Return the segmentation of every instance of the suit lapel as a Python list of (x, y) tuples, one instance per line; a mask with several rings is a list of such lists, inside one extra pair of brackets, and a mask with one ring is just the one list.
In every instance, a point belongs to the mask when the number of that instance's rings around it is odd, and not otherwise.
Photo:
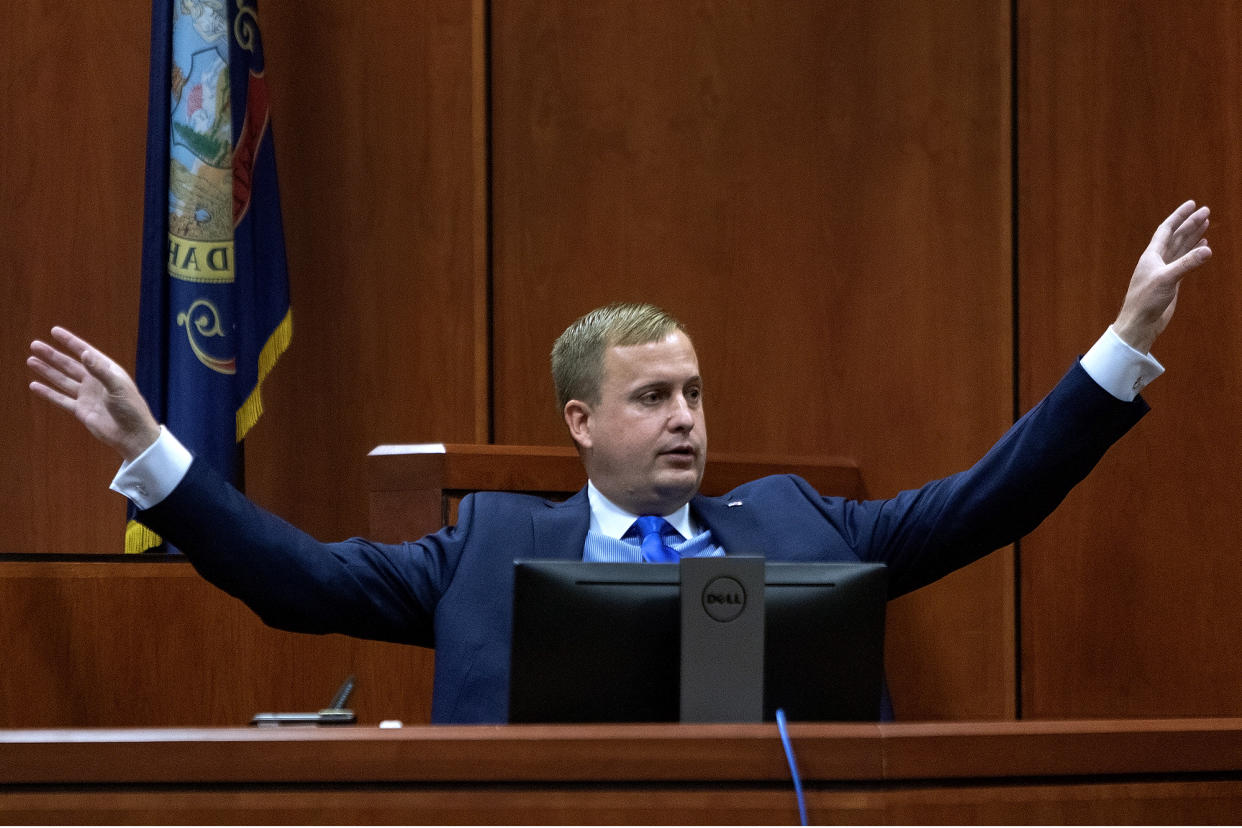
[(704, 526), (712, 531), (713, 540), (730, 556), (766, 556), (769, 552), (755, 514), (744, 499), (728, 498), (713, 498), (697, 495), (691, 502), (691, 509)]
[(532, 513), (532, 557), (542, 559), (581, 560), (590, 521), (590, 510), (585, 487), (568, 500), (558, 503), (549, 503), (547, 508)]

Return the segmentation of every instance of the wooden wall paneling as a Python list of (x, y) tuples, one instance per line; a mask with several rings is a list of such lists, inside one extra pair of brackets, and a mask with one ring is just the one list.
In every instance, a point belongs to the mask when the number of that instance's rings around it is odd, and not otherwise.
[[(347, 9), (331, 3), (292, 4), (269, 0), (261, 8), (294, 310), (294, 343), (263, 388), (267, 413), (248, 439), (248, 483), (254, 498), (316, 534), (343, 536), (366, 527), (365, 453), (378, 442), (411, 439), (484, 440), (487, 434), (486, 230), (481, 68), (483, 9), (480, 0), (417, 4), (388, 2)], [(124, 506), (105, 490), (117, 461), (83, 434), (76, 424), (29, 397), (24, 356), (28, 341), (57, 323), (71, 326), (132, 368), (136, 336), (148, 71), (149, 9), (130, 5), (120, 12), (33, 10), (15, 5), (2, 13), (15, 42), (4, 58), (14, 121), (4, 148), (4, 248), (6, 304), (24, 323), (6, 328), (3, 373), (14, 392), (3, 396), (6, 513), (0, 552), (119, 552)], [(75, 68), (107, 65), (107, 73)]]
[(1242, 710), (1238, 697), (1242, 577), (1235, 550), (1242, 525), (1236, 504), (1242, 498), (1241, 449), (1237, 439), (1242, 345), (1235, 333), (1242, 303), (1235, 229), (1242, 204), (1236, 185), (1242, 158), (1236, 90), (1242, 80), (1239, 9), (1231, 4), (1209, 4), (1192, 15), (1170, 17), (1155, 1), (1117, 6), (1019, 4), (1019, 200), (1021, 347), (1020, 389), (1024, 404), (1030, 405), (1114, 319), (1135, 262), (1159, 220), (1189, 197), (1212, 206), (1214, 259), (1184, 285), (1173, 322), (1153, 351), (1170, 370), (1144, 393), (1154, 411), (1112, 451), (1088, 481), (1024, 544), (1021, 565), (1022, 712), (1030, 717), (1228, 715)]
[[(617, 298), (654, 301), (683, 318), (694, 337), (706, 376), (712, 449), (856, 457), (871, 495), (884, 496), (964, 467), (980, 456), (1012, 420), (1008, 16), (1006, 3), (791, 3), (669, 4), (496, 0), (492, 6), (496, 442), (559, 444), (567, 440), (555, 409), (545, 356), (555, 336), (580, 313)], [(1004, 553), (893, 605), (890, 670), (900, 712), (907, 717), (1006, 716), (1013, 713), (1012, 564)]]
[(358, 678), (350, 704), (364, 725), (391, 718), (413, 723), (429, 721), (432, 652), (417, 647), (356, 640), (337, 635), (319, 636), (285, 633), (267, 627), (241, 603), (203, 581), (187, 563), (124, 562), (71, 563), (49, 562), (0, 562), (0, 627), (4, 632), (5, 669), (0, 672), (0, 728), (245, 725), (255, 712), (314, 711), (326, 706), (347, 674)]
[(138, 3), (84, 7), (68, 4), (30, 5), (9, 3), (0, 7), (0, 27), (6, 34), (0, 72), (6, 111), (5, 138), (0, 143), (0, 296), (7, 320), (0, 332), (0, 524), (0, 553), (122, 551), (124, 504), (106, 488), (117, 466), (117, 457), (85, 436), (76, 422), (34, 399), (26, 388), (32, 377), (24, 364), (31, 338), (46, 338), (54, 323), (71, 327), (130, 367), (135, 349), (142, 215), (150, 8)]
[[(255, 500), (322, 538), (334, 539), (366, 531), (364, 457), (373, 444), (391, 440), (487, 438), (486, 191), (482, 65), (484, 14), (482, 0), (455, 0), (413, 5), (390, 2), (348, 8), (324, 2), (294, 4), (267, 0), (261, 9), (294, 311), (294, 344), (263, 386), (267, 412), (247, 441), (248, 490)], [(6, 6), (0, 16), (14, 41), (1, 60), (12, 120), (2, 152), (4, 300), (21, 323), (6, 328), (0, 373), (11, 392), (1, 395), (4, 523), (0, 553), (120, 552), (124, 503), (105, 489), (118, 461), (68, 418), (29, 398), (24, 358), (28, 341), (57, 322), (71, 326), (132, 368), (136, 337), (148, 70), (149, 6), (94, 9)], [(85, 582), (48, 564), (33, 594), (73, 604), (72, 614), (48, 623), (48, 609), (10, 582), (6, 614), (12, 658), (30, 669), (7, 671), (0, 693), (9, 726), (235, 721), (258, 708), (322, 705), (348, 668), (360, 672), (359, 691), (387, 700), (381, 715), (426, 719), (430, 655), (420, 650), (275, 633), (181, 566), (135, 575), (93, 564), (102, 593), (77, 603)], [(305, 697), (294, 692), (314, 680), (330, 685)], [(30, 674), (45, 691), (31, 704)], [(214, 667), (209, 679), (193, 668), (201, 663)]]
[(319, 537), (333, 539), (365, 533), (367, 525), (366, 453), (379, 442), (486, 441), (486, 227), (480, 111), (483, 89), (476, 76), (484, 21), (481, 1), (461, 0), (414, 4), (387, 2), (360, 5), (269, 3), (262, 10), (289, 258), (295, 332), (293, 345), (264, 385), (265, 415), (247, 440), (247, 485), (251, 497)]

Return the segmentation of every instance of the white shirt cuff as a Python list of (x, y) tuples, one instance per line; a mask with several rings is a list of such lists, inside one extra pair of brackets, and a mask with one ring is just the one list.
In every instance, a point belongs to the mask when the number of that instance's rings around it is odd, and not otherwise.
[(1144, 354), (1131, 347), (1121, 339), (1111, 325), (1081, 360), (1082, 367), (1094, 381), (1116, 398), (1128, 402), (1133, 401), (1146, 386), (1164, 372), (1164, 368), (1151, 354)]
[(169, 495), (183, 479), (192, 462), (192, 455), (165, 426), (160, 426), (160, 437), (133, 461), (125, 461), (111, 483), (110, 488), (126, 497), (140, 509), (145, 510), (159, 503)]

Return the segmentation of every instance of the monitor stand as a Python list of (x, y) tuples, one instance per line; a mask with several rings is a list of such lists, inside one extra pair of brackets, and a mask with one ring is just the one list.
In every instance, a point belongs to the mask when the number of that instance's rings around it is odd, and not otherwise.
[(762, 557), (725, 557), (683, 558), (680, 562), (681, 645), (680, 666), (680, 721), (684, 723), (727, 722), (761, 722), (763, 718), (764, 652), (764, 599), (765, 563)]

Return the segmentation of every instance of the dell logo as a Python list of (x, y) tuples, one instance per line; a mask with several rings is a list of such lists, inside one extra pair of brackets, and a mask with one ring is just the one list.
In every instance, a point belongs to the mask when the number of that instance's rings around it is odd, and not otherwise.
[(740, 582), (730, 576), (720, 576), (710, 581), (703, 590), (702, 603), (706, 613), (716, 621), (725, 622), (732, 621), (742, 614), (746, 603), (746, 593)]

